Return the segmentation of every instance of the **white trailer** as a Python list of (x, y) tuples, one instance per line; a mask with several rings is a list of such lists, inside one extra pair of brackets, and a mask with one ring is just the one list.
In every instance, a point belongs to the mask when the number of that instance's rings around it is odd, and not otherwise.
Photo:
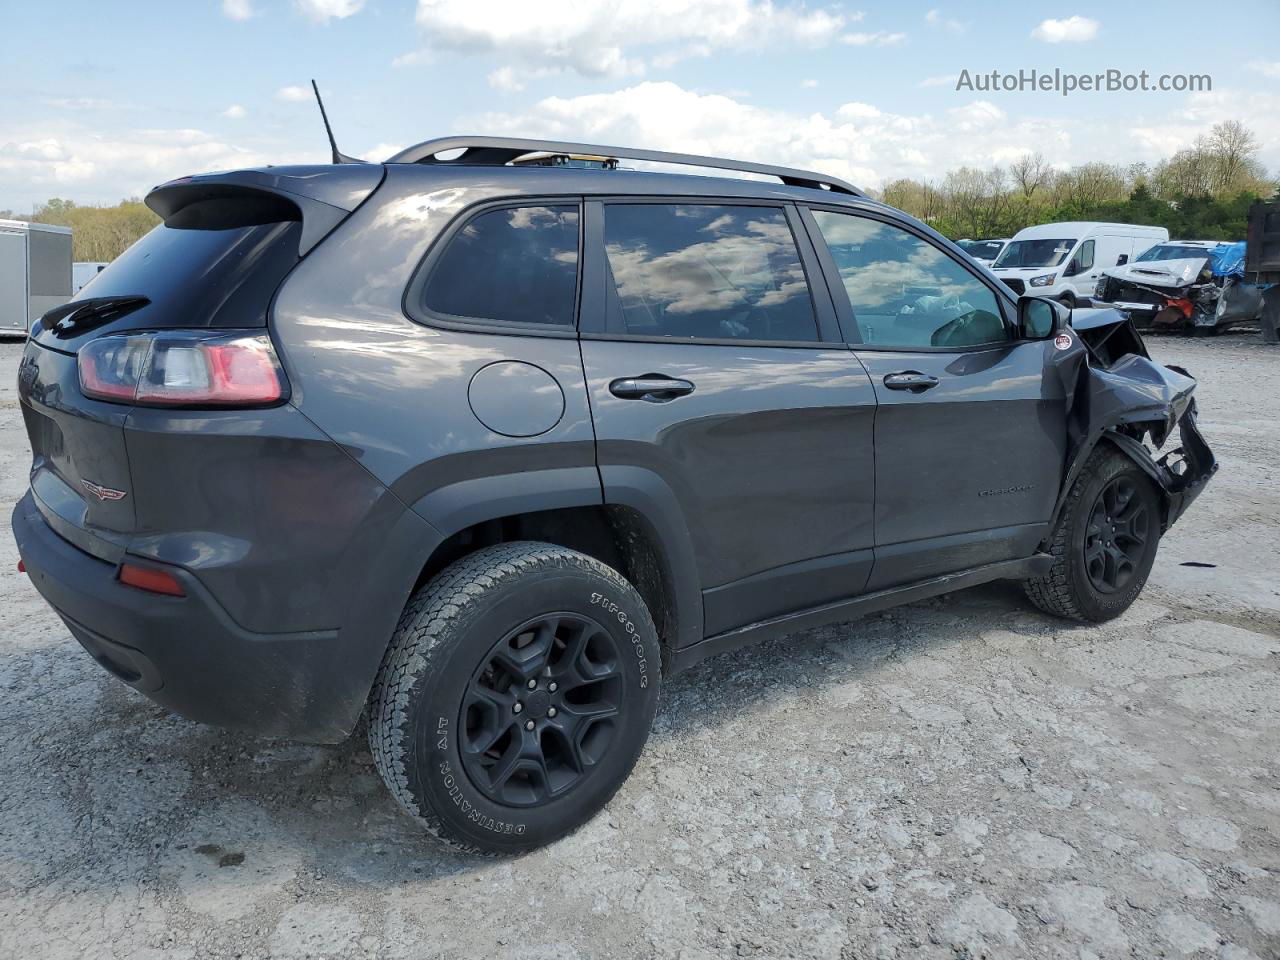
[(47, 311), (69, 300), (72, 295), (72, 230), (67, 227), (18, 221), (0, 220), (0, 335), (9, 334), (25, 335), (34, 321)]

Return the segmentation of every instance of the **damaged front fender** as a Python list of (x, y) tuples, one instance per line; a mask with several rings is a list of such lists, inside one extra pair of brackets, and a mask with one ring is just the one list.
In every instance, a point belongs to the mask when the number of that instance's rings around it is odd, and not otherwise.
[[(1161, 365), (1152, 361), (1132, 321), (1115, 310), (1077, 310), (1071, 321), (1081, 347), (1060, 353), (1050, 359), (1062, 380), (1067, 402), (1068, 455), (1065, 476), (1053, 516), (1054, 524), (1080, 471), (1099, 443), (1110, 443), (1128, 456), (1153, 479), (1163, 494), (1162, 532), (1166, 531), (1200, 493), (1219, 466), (1196, 425), (1195, 380), (1185, 369)], [(1159, 452), (1176, 428), (1180, 445), (1159, 456)]]

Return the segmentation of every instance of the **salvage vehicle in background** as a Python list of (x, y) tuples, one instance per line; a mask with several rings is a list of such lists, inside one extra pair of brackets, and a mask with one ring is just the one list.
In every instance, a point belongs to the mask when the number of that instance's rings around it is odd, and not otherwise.
[[(626, 780), (645, 743), (665, 676), (742, 645), (1002, 578), (1022, 581), (1033, 604), (1059, 617), (1098, 622), (1122, 614), (1144, 588), (1162, 535), (1204, 488), (1217, 466), (1196, 425), (1195, 382), (1187, 372), (1153, 363), (1131, 322), (1110, 309), (1069, 313), (1057, 301), (1014, 293), (931, 228), (825, 174), (713, 158), (555, 142), (460, 136), (420, 143), (383, 162), (264, 168), (188, 177), (156, 187), (146, 202), (164, 221), (34, 329), (19, 369), (19, 398), (33, 452), (29, 490), (14, 509), (13, 527), (24, 569), (76, 638), (105, 669), (159, 703), (197, 720), (307, 741), (339, 742), (366, 716), (373, 759), (398, 803), (428, 831), (465, 850), (516, 852), (553, 841), (592, 817)], [(617, 158), (765, 175), (763, 180), (617, 170)]]
[(1161, 330), (1185, 330), (1200, 334), (1219, 332), (1236, 324), (1256, 321), (1261, 310), (1261, 290), (1257, 285), (1244, 282), (1245, 244), (1201, 241), (1175, 241), (1154, 246), (1132, 263), (1104, 271), (1097, 285), (1093, 302), (1109, 304), (1128, 313), (1138, 326)]
[(1095, 222), (1062, 222), (1027, 227), (1017, 233), (992, 265), (994, 274), (1017, 294), (1027, 293), (1057, 299), (1070, 309), (1079, 300), (1092, 298), (1101, 270), (1128, 263), (1156, 244), (1168, 241), (1168, 230), (1161, 227)]

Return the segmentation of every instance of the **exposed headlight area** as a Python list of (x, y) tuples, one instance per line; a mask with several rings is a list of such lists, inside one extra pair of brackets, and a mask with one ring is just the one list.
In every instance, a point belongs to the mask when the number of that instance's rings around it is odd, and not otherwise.
[(80, 387), (85, 396), (106, 401), (150, 406), (237, 407), (268, 406), (282, 401), (288, 397), (288, 383), (268, 336), (260, 333), (208, 334), (183, 330), (100, 337), (82, 347), (77, 356)]
[(1050, 273), (1031, 278), (1029, 282), (1030, 286), (1039, 287), (1051, 286), (1055, 282), (1056, 274)]

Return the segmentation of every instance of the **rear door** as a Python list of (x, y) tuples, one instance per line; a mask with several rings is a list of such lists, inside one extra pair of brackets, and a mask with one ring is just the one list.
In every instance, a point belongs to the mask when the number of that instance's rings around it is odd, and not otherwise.
[(597, 439), (597, 455), (607, 501), (612, 491), (638, 471), (671, 492), (689, 532), (704, 593), (704, 633), (709, 636), (752, 622), (855, 594), (864, 587), (872, 561), (873, 456), (871, 431), (876, 399), (866, 372), (840, 340), (832, 306), (797, 212), (786, 203), (678, 199), (589, 202), (586, 206), (587, 268), (584, 275), (581, 345)]
[(879, 404), (875, 421), (875, 564), (867, 589), (882, 589), (989, 563), (1031, 555), (1043, 534), (1058, 488), (1065, 452), (1065, 407), (1060, 386), (1045, 370), (1045, 352), (1054, 350), (1052, 342), (1019, 342), (1013, 338), (1011, 305), (995, 286), (926, 234), (890, 218), (844, 210), (813, 209), (805, 215), (832, 284), (841, 327), (872, 381)]

